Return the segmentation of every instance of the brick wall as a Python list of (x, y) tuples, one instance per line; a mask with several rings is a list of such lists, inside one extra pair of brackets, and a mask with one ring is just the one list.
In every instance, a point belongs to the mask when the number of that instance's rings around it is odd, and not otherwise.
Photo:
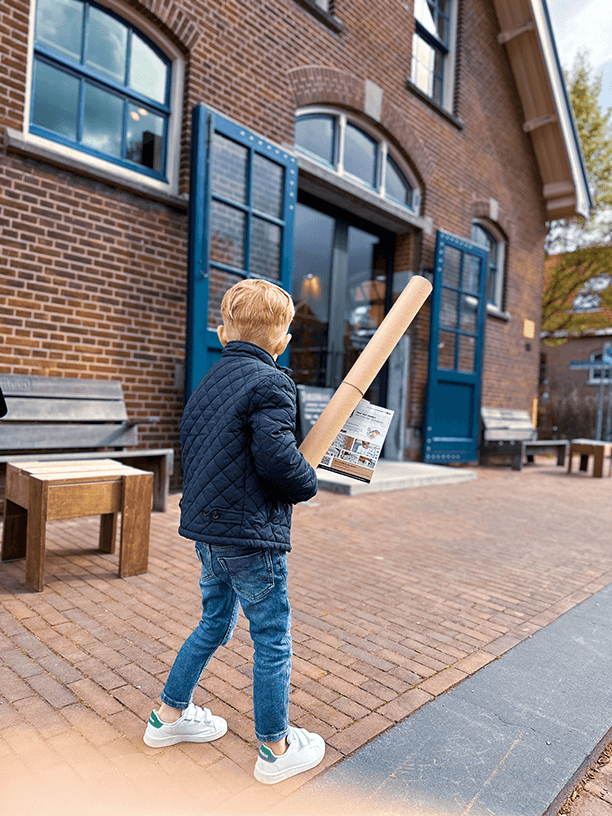
[[(461, 3), (455, 118), (444, 116), (406, 88), (414, 23), (410, 2), (339, 0), (334, 7), (343, 27), (341, 34), (327, 27), (294, 0), (227, 0), (223, 4), (192, 0), (129, 0), (129, 4), (158, 25), (185, 54), (184, 122), (181, 149), (181, 192), (188, 191), (189, 110), (201, 101), (276, 142), (292, 144), (295, 108), (302, 104), (329, 103), (362, 113), (366, 78), (384, 90), (380, 130), (404, 154), (424, 188), (422, 213), (432, 218), (434, 226), (468, 238), (477, 203), (494, 198), (499, 204), (499, 224), (508, 237), (505, 302), (510, 319), (488, 318), (483, 383), (483, 404), (529, 409), (537, 392), (538, 356), (535, 341), (528, 352), (522, 334), (523, 318), (539, 322), (545, 224), (540, 178), (529, 138), (522, 132), (522, 111), (504, 48), (497, 43), (498, 26), (492, 4), (484, 0), (465, 0)], [(29, 157), (5, 151), (1, 152), (3, 259), (0, 311), (4, 342), (0, 360), (0, 371), (69, 376), (114, 378), (123, 381), (131, 416), (162, 415), (162, 425), (142, 429), (144, 441), (175, 445), (182, 400), (175, 373), (184, 358), (186, 298), (186, 215), (184, 209), (143, 197)], [(0, 124), (21, 131), (24, 114), (29, 3), (22, 0), (5, 0), (0, 25), (0, 44), (6, 57), (0, 63)], [(424, 309), (413, 326), (409, 423), (420, 426), (426, 377), (429, 307)], [(436, 234), (398, 239), (396, 269), (431, 268)]]

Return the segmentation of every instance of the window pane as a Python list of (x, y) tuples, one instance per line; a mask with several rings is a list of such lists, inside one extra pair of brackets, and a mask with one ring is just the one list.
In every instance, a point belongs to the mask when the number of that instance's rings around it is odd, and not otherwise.
[(433, 76), (435, 60), (435, 52), (433, 48), (421, 38), (418, 34), (414, 34), (413, 39), (413, 48), (411, 80), (419, 89), (429, 96), (433, 96)]
[(255, 152), (253, 159), (252, 184), (252, 207), (256, 210), (273, 216), (280, 219), (282, 215), (282, 207), (284, 172), (283, 167)]
[(108, 154), (120, 157), (122, 150), (123, 118), (123, 100), (93, 85), (86, 84), (83, 124), (82, 144)]
[(163, 168), (164, 144), (164, 118), (149, 111), (145, 107), (129, 104), (128, 109), (126, 157), (132, 161), (160, 172)]
[(443, 280), (444, 285), (451, 286), (456, 288), (460, 288), (461, 261), (462, 255), (460, 250), (454, 247), (448, 246), (444, 246)]
[(477, 329), (477, 316), (479, 299), (470, 295), (462, 295), (461, 304), (461, 329), (465, 331), (473, 332), (475, 333)]
[(329, 297), (333, 242), (335, 226), (335, 220), (330, 216), (310, 208), (302, 204), (298, 204), (296, 210), (296, 220), (294, 246), (293, 297), (296, 304), (296, 315), (308, 323), (327, 324), (329, 317)]
[(58, 70), (41, 61), (36, 61), (35, 67), (32, 114), (32, 123), (38, 125), (72, 140), (76, 141), (77, 137), (79, 94), (80, 81), (74, 76)]
[(441, 293), (440, 312), (439, 317), (440, 325), (449, 328), (458, 328), (459, 300), (459, 293), (443, 287)]
[(428, 0), (415, 0), (414, 7), (414, 15), (415, 17), (427, 31), (433, 34), (437, 34), (436, 23), (435, 25), (434, 14), (431, 7), (434, 4), (426, 2)]
[(125, 74), (128, 32), (126, 26), (108, 14), (92, 6), (89, 12), (86, 64), (122, 84), (125, 82)]
[(213, 201), (211, 205), (210, 222), (210, 253), (211, 261), (221, 263), (241, 269), (244, 269), (244, 249), (246, 230), (246, 214), (219, 201)]
[(385, 192), (387, 197), (407, 206), (411, 206), (411, 188), (399, 170), (396, 164), (388, 156), (387, 160), (385, 178)]
[(280, 227), (257, 217), (253, 217), (251, 224), (250, 249), (250, 273), (277, 280), (280, 276), (280, 252), (282, 231)]
[(238, 203), (246, 204), (247, 188), (248, 149), (216, 132), (213, 139), (212, 158), (212, 193)]
[(334, 165), (334, 138), (335, 118), (330, 116), (322, 116), (312, 117), (308, 116), (299, 118), (295, 125), (295, 145), (313, 154), (330, 165)]
[(77, 0), (38, 0), (36, 19), (36, 40), (80, 62), (81, 57), (83, 22), (83, 4)]
[(132, 40), (129, 86), (136, 91), (158, 102), (165, 103), (166, 95), (168, 72), (168, 66), (154, 50), (137, 35), (133, 33)]
[(372, 187), (376, 187), (376, 170), (377, 142), (362, 131), (347, 123), (345, 135), (344, 156), (344, 169), (348, 172), (364, 181)]
[(462, 335), (460, 337), (458, 370), (466, 372), (473, 372), (475, 369), (476, 338)]
[(438, 368), (452, 370), (455, 368), (455, 352), (457, 335), (451, 332), (439, 331), (438, 354)]
[(479, 258), (473, 255), (467, 254), (466, 253), (464, 261), (464, 272), (462, 288), (467, 291), (475, 294), (479, 294), (480, 286), (480, 282), (481, 262)]

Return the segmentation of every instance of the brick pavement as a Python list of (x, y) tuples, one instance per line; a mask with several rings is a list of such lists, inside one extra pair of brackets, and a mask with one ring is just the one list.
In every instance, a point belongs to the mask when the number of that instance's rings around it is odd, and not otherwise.
[(217, 652), (194, 697), (228, 720), (229, 733), (215, 744), (176, 746), (155, 751), (142, 744), (142, 731), (178, 649), (197, 621), (199, 601), (197, 560), (191, 544), (178, 537), (178, 496), (173, 496), (167, 513), (152, 515), (150, 568), (145, 575), (118, 580), (116, 556), (96, 553), (98, 519), (53, 522), (49, 525), (46, 588), (41, 595), (23, 590), (24, 563), (0, 564), (0, 816), (30, 816), (42, 807), (48, 815), (153, 816), (280, 812), (293, 791), (603, 587), (612, 582), (612, 554), (608, 541), (612, 522), (611, 481), (578, 474), (569, 476), (542, 457), (537, 466), (518, 473), (506, 468), (479, 468), (477, 481), (353, 497), (324, 493), (296, 508), (290, 569), (290, 594), (293, 606), (294, 661), (291, 720), (324, 735), (328, 748), (322, 767), (269, 789), (251, 777), (256, 756), (251, 705), (252, 649), (243, 617), (231, 642)]

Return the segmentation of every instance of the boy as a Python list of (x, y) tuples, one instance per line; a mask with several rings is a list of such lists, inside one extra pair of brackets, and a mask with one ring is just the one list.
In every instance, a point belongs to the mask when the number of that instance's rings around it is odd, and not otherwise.
[(290, 549), (291, 505), (311, 498), (317, 491), (316, 473), (298, 450), (295, 439), (296, 387), (285, 371), (274, 362), (292, 339), (287, 330), (295, 314), (291, 297), (279, 287), (261, 280), (244, 280), (227, 291), (220, 306), (223, 324), (217, 331), (224, 349), (221, 358), (208, 372), (187, 402), (181, 426), (183, 481), (180, 533), (193, 541), (202, 567), (201, 581), (203, 612), (201, 621), (179, 651), (164, 688), (161, 707), (152, 713), (143, 739), (148, 746), (161, 747), (184, 741), (205, 742), (219, 738), (228, 730), (225, 720), (193, 704), (192, 693), (215, 650), (230, 640), (241, 606), (249, 622), (254, 648), (253, 695), (256, 737), (262, 742), (255, 769), (255, 779), (271, 785), (320, 764), (326, 747), (321, 736), (288, 725), (288, 710), (291, 657), (290, 610), (287, 592), (286, 554)]

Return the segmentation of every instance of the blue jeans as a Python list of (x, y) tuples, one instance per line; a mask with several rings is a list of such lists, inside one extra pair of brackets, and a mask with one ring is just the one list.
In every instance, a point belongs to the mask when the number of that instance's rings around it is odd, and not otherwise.
[(203, 610), (201, 621), (181, 648), (170, 671), (161, 699), (169, 707), (185, 709), (191, 700), (193, 691), (215, 650), (229, 641), (237, 621), (240, 604), (249, 623), (251, 637), (254, 645), (253, 700), (256, 737), (263, 742), (274, 742), (283, 738), (288, 732), (289, 687), (291, 667), (291, 614), (287, 589), (286, 554), (264, 550), (247, 551), (232, 547), (209, 545), (196, 542), (196, 551), (202, 564), (200, 584)]

